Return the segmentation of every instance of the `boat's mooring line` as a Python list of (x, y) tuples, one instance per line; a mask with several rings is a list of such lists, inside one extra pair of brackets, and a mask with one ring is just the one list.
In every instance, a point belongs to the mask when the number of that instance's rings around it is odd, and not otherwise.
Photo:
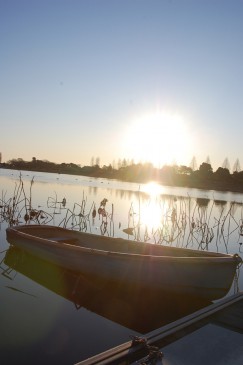
[(131, 335), (130, 338), (132, 339), (132, 343), (131, 346), (142, 345), (143, 348), (148, 352), (147, 356), (140, 360), (138, 364), (143, 365), (145, 365), (154, 364), (155, 362), (163, 357), (163, 354), (157, 346), (153, 346), (149, 345), (148, 346), (147, 339), (142, 337), (136, 336)]
[(234, 294), (239, 293), (240, 289), (239, 288), (239, 283), (240, 269), (243, 263), (242, 259), (241, 258), (238, 254), (235, 254), (234, 256), (239, 259), (240, 257), (241, 261), (238, 264), (236, 268), (236, 270), (234, 278)]

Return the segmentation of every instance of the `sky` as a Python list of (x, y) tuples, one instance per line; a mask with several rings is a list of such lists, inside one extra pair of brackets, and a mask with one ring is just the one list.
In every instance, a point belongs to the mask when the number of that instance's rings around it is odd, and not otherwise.
[(0, 0), (0, 150), (3, 162), (16, 158), (31, 161), (33, 157), (58, 163), (74, 163), (83, 166), (98, 160), (101, 166), (111, 164), (115, 167), (118, 162), (124, 159), (130, 162), (151, 162), (160, 168), (165, 164), (190, 165), (194, 156), (198, 167), (209, 160), (214, 170), (222, 166), (227, 157), (231, 170), (237, 158), (243, 164), (243, 105), (242, 98), (243, 76), (243, 0)]

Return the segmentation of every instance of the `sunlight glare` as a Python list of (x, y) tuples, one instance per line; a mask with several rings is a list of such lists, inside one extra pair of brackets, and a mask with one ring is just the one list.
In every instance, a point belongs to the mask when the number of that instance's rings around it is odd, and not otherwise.
[(160, 197), (164, 190), (163, 186), (160, 185), (155, 182), (152, 182), (145, 184), (142, 186), (140, 191), (145, 193), (149, 195), (149, 199), (147, 200), (146, 204), (143, 205), (141, 215), (141, 223), (148, 227), (148, 229), (157, 229), (160, 225), (163, 218), (163, 213), (164, 213), (162, 208), (160, 205), (161, 199)]
[(160, 205), (159, 205), (157, 200), (153, 200), (153, 199), (149, 201), (148, 202), (147, 204), (143, 206), (143, 209), (141, 213), (141, 223), (147, 227), (149, 231), (153, 229), (157, 229), (160, 226), (162, 217), (162, 211)]
[(141, 187), (141, 191), (146, 193), (147, 194), (152, 197), (155, 197), (161, 195), (164, 191), (164, 190), (163, 186), (154, 182), (151, 182), (146, 184)]
[(156, 167), (161, 167), (166, 164), (172, 164), (173, 161), (184, 160), (188, 158), (190, 146), (190, 137), (185, 123), (183, 119), (180, 115), (171, 113), (160, 112), (151, 114), (135, 119), (129, 126), (124, 137), (124, 150), (129, 157), (133, 159), (135, 163), (142, 162), (151, 162)]

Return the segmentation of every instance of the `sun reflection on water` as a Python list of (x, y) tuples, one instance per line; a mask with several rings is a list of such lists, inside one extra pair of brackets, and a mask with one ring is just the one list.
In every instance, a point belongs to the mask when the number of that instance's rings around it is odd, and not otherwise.
[(141, 224), (147, 226), (147, 227), (149, 230), (156, 229), (160, 226), (162, 219), (162, 211), (158, 201), (152, 200), (151, 200), (147, 202), (147, 203), (143, 205), (143, 208), (141, 212)]
[(160, 185), (154, 182), (150, 182), (142, 187), (141, 191), (148, 195), (150, 197), (143, 204), (141, 208), (140, 223), (145, 226), (150, 230), (154, 230), (158, 228), (163, 220), (163, 217), (165, 213), (166, 207), (162, 203), (161, 195), (163, 194), (164, 188)]
[(155, 182), (150, 182), (146, 184), (144, 184), (141, 188), (141, 192), (143, 192), (147, 194), (152, 198), (158, 197), (162, 194), (165, 192), (163, 191), (165, 191), (163, 186)]

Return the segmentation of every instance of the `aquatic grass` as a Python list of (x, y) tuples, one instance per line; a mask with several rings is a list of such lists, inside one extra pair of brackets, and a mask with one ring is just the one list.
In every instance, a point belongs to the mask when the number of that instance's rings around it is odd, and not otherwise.
[[(121, 231), (121, 222), (115, 235), (126, 235), (129, 239), (141, 242), (149, 242), (158, 244), (171, 245), (178, 247), (193, 248), (204, 250), (216, 249), (222, 251), (222, 244), (227, 253), (230, 240), (236, 234), (240, 251), (241, 247), (240, 241), (243, 236), (243, 204), (230, 203), (206, 199), (196, 199), (189, 196), (187, 197), (160, 196), (156, 202), (159, 208), (160, 214), (159, 224), (151, 226), (142, 221), (142, 214), (146, 206), (138, 193), (138, 201), (131, 202), (127, 217), (127, 227)], [(53, 196), (48, 196), (46, 203), (46, 211), (33, 206), (33, 193), (34, 177), (31, 181), (28, 190), (24, 185), (20, 174), (19, 182), (15, 184), (12, 198), (7, 198), (7, 192), (2, 192), (0, 202), (0, 223), (5, 222), (10, 226), (22, 224), (51, 224), (61, 226), (65, 228), (88, 232), (99, 231), (100, 235), (115, 236), (114, 205), (105, 198), (98, 203), (94, 201), (90, 203), (84, 193), (80, 202), (75, 202), (71, 208), (65, 197), (59, 198), (55, 192)], [(240, 213), (240, 219), (236, 218), (236, 212)]]
[[(192, 198), (184, 198), (176, 199), (170, 196), (165, 209), (165, 204), (161, 203), (161, 221), (159, 227), (153, 227), (150, 233), (147, 226), (143, 227), (138, 225), (139, 217), (136, 218), (136, 222), (132, 224), (134, 215), (134, 206), (132, 203), (129, 212), (128, 226), (137, 241), (138, 236), (137, 233), (139, 228), (139, 236), (140, 240), (145, 242), (149, 240), (154, 243), (169, 245), (173, 245), (177, 247), (194, 248), (201, 250), (208, 250), (213, 249), (212, 245), (216, 242), (216, 249), (218, 252), (220, 243), (224, 245), (226, 252), (228, 252), (228, 248), (229, 240), (238, 229), (238, 237), (243, 236), (243, 219), (237, 221), (235, 217), (236, 209), (234, 203), (231, 204), (227, 211), (225, 203), (219, 213), (219, 217), (213, 217), (213, 209), (216, 203), (207, 199), (200, 200)], [(243, 205), (238, 204), (242, 209)], [(142, 213), (138, 211), (137, 215)]]
[(9, 226), (19, 225), (24, 223), (27, 224), (31, 222), (38, 224), (47, 224), (53, 220), (53, 217), (48, 213), (38, 209), (33, 208), (32, 203), (32, 187), (34, 183), (34, 178), (31, 180), (29, 192), (29, 196), (27, 197), (21, 175), (20, 173), (19, 182), (15, 184), (15, 189), (14, 187), (13, 197), (7, 199), (6, 194), (8, 192), (2, 192), (2, 197), (0, 203), (1, 208), (0, 217), (0, 222), (7, 222)]

